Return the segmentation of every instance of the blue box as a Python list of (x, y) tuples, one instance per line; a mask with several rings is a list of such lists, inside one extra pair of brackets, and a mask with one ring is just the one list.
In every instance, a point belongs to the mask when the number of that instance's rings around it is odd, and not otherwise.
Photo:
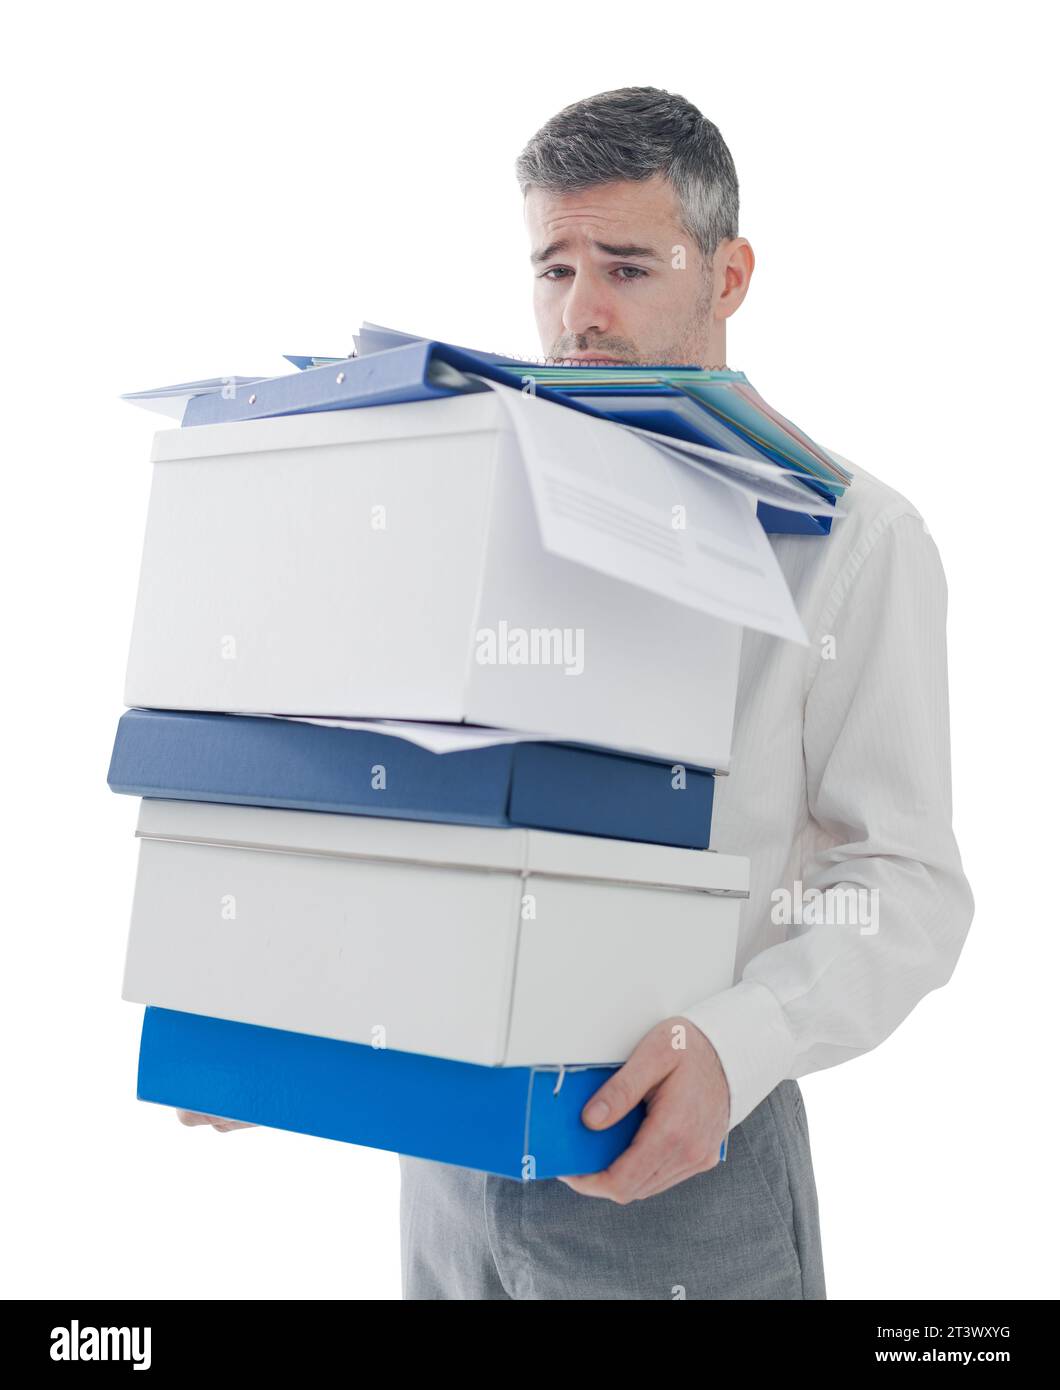
[(608, 1130), (590, 1131), (579, 1118), (584, 1105), (616, 1069), (602, 1065), (572, 1070), (488, 1067), (384, 1049), (147, 1006), (144, 1014), (136, 1098), (183, 1109), (421, 1157), (518, 1179), (545, 1178), (602, 1171), (629, 1146), (646, 1111), (643, 1104)]
[[(107, 780), (114, 791), (145, 797), (207, 801), (487, 826), (517, 826), (698, 849), (709, 849), (714, 780), (712, 770), (685, 766), (685, 788), (675, 790), (670, 763), (558, 743), (525, 741), (438, 755), (403, 738), (369, 731), (242, 715), (132, 709), (120, 718)], [(386, 770), (386, 788), (374, 788), (380, 765)]]

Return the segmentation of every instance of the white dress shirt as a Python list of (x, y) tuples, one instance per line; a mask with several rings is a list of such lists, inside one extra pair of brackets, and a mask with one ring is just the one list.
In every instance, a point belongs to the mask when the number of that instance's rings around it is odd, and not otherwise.
[[(925, 994), (949, 980), (969, 928), (974, 904), (952, 829), (946, 641), (947, 587), (938, 551), (917, 511), (903, 496), (836, 454), (855, 476), (829, 537), (770, 537), (810, 640), (809, 648), (752, 631), (744, 634), (730, 776), (717, 779), (711, 847), (751, 858), (750, 899), (743, 905), (734, 986), (684, 1012), (712, 1040), (731, 1089), (730, 1128), (740, 1123), (780, 1081), (827, 1068), (869, 1051), (890, 1034)], [(821, 920), (796, 924), (797, 883)]]

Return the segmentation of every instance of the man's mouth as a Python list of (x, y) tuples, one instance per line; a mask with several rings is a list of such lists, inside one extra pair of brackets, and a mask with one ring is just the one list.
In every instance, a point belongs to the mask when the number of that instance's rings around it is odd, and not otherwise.
[(621, 365), (628, 365), (627, 360), (608, 355), (589, 352), (572, 352), (553, 359), (557, 362), (575, 362), (584, 364)]

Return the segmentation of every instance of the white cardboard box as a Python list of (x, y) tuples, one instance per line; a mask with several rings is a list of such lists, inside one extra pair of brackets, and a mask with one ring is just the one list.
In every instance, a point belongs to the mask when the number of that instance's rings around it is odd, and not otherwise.
[(143, 800), (137, 834), (142, 838), (123, 992), (127, 1001), (486, 1065), (520, 1066), (622, 1062), (652, 1025), (731, 985), (741, 904), (748, 887), (748, 861), (742, 857), (531, 830), (483, 828), (190, 802)]
[[(125, 694), (128, 705), (214, 711), (460, 721), (541, 733), (724, 770), (728, 766), (742, 630), (732, 623), (544, 550), (516, 432), (496, 393), (162, 431), (155, 436), (153, 482)], [(497, 654), (518, 655), (519, 633), (566, 632), (573, 661), (480, 664), (485, 632), (497, 635)]]

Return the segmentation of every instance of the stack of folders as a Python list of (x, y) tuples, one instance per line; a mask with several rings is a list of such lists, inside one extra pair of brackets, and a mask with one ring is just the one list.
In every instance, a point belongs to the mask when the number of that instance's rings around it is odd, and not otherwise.
[[(114, 790), (140, 797), (141, 846), (122, 996), (144, 1006), (137, 1095), (156, 1103), (447, 1162), (524, 1180), (603, 1170), (632, 1142), (643, 1107), (607, 1131), (589, 1131), (582, 1107), (649, 1029), (732, 984), (740, 911), (750, 882), (747, 858), (709, 850), (715, 776), (728, 774), (742, 629), (807, 640), (755, 508), (766, 505), (804, 521), (828, 520), (843, 483), (770, 455), (732, 452), (643, 423), (617, 423), (627, 394), (597, 396), (602, 380), (580, 368), (527, 385), (502, 359), (412, 339), (349, 359), (305, 361), (289, 376), (192, 383), (145, 395), (182, 422), (154, 436), (154, 473), (126, 687), (108, 781)], [(678, 410), (694, 391), (651, 390), (651, 411)]]
[[(549, 395), (636, 430), (661, 447), (682, 448), (695, 459), (697, 446), (788, 470), (825, 501), (834, 504), (852, 481), (850, 473), (820, 445), (763, 399), (741, 371), (667, 366), (566, 365), (514, 359), (462, 350), (517, 379), (524, 388), (530, 381)], [(789, 504), (787, 498), (777, 493), (778, 506), (761, 497), (757, 513), (765, 531), (773, 533), (829, 534), (831, 511), (820, 508), (815, 516)], [(365, 324), (355, 339), (358, 356), (381, 352), (423, 340), (376, 325)], [(338, 359), (290, 357), (293, 364), (303, 369)], [(727, 461), (707, 453), (697, 457), (718, 467)], [(759, 471), (759, 480), (770, 475)]]

